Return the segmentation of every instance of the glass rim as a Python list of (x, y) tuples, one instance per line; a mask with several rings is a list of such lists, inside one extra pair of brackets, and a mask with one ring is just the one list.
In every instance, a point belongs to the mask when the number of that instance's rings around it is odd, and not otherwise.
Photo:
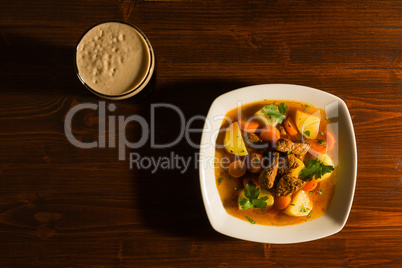
[[(106, 21), (103, 21), (93, 25), (83, 32), (78, 41), (75, 47), (74, 56), (74, 63), (76, 74), (81, 82), (88, 90), (94, 94), (107, 99), (123, 99), (131, 97), (137, 94), (142, 91), (150, 80), (154, 71), (155, 62), (155, 58), (153, 50), (150, 42), (146, 36), (139, 28), (132, 24), (124, 21), (114, 20), (110, 20)], [(88, 85), (81, 76), (78, 69), (77, 62), (77, 49), (83, 38), (89, 31), (98, 26), (107, 23), (118, 23), (127, 25), (131, 27), (138, 32), (145, 42), (149, 56), (149, 66), (146, 74), (139, 84), (135, 87), (122, 94), (112, 95), (102, 93), (95, 90)]]

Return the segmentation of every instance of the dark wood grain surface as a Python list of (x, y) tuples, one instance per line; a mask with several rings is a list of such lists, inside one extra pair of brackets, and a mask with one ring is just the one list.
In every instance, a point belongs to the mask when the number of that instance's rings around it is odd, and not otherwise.
[[(37, 1), (17, 0), (1, 2), (0, 15), (0, 267), (31, 267), (189, 266), (360, 267), (400, 267), (402, 258), (402, 204), (400, 194), (402, 182), (402, 108), (402, 6), (399, 0), (374, 1), (364, 0), (346, 1), (217, 1), (169, 1), (159, 0), (134, 2), (126, 0)], [(355, 128), (358, 151), (358, 174), (354, 202), (347, 224), (340, 233), (312, 242), (284, 245), (262, 244), (238, 240), (218, 234), (210, 226), (202, 203), (198, 173), (193, 159), (191, 168), (182, 174), (180, 169), (160, 170), (153, 174), (148, 170), (130, 169), (128, 160), (119, 161), (117, 148), (79, 149), (69, 143), (64, 132), (64, 119), (70, 109), (80, 103), (101, 101), (81, 85), (74, 72), (74, 49), (79, 38), (88, 27), (105, 20), (123, 20), (137, 25), (148, 37), (153, 46), (157, 60), (157, 86), (149, 95), (142, 98), (113, 102), (117, 108), (114, 115), (126, 116), (137, 114), (149, 120), (151, 104), (165, 102), (178, 106), (188, 118), (194, 115), (206, 115), (211, 102), (221, 94), (243, 86), (268, 83), (288, 83), (315, 87), (341, 97), (349, 107)], [(89, 141), (98, 139), (98, 116), (96, 111), (85, 110), (74, 120), (73, 131), (80, 139)], [(160, 113), (156, 117), (156, 142), (171, 141), (178, 133), (178, 120), (174, 113)], [(136, 151), (145, 156), (169, 156), (172, 151), (179, 155), (192, 158), (198, 150), (183, 141), (169, 149), (154, 149), (148, 144)], [(140, 134), (138, 126), (129, 123), (125, 132), (131, 141), (138, 139)], [(199, 142), (201, 134), (193, 134), (193, 141)]]

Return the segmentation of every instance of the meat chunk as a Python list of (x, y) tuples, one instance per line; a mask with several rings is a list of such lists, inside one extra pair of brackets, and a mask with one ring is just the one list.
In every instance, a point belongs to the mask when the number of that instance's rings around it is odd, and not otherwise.
[(305, 182), (289, 174), (285, 174), (285, 175), (281, 177), (276, 185), (276, 195), (281, 196), (286, 196), (294, 193), (301, 189), (305, 183)]
[(258, 135), (255, 135), (257, 134), (247, 132), (245, 136), (245, 140), (248, 144), (248, 142), (253, 143), (257, 143), (261, 142), (261, 140)]
[(278, 172), (278, 174), (283, 175), (287, 173), (292, 169), (294, 169), (300, 166), (300, 162), (297, 159), (296, 155), (294, 154), (289, 154), (282, 158), (283, 161), (279, 161)]
[(295, 154), (295, 158), (296, 157), (302, 161), (305, 162), (304, 159), (305, 161), (305, 156), (307, 155), (299, 155)]
[(295, 155), (296, 154), (290, 154), (286, 156), (287, 162), (287, 166), (285, 167), (287, 171), (291, 170), (292, 169), (298, 168), (301, 165), (300, 162)]
[(277, 150), (281, 152), (292, 152), (293, 154), (300, 155), (305, 155), (308, 151), (310, 147), (311, 146), (307, 143), (295, 143), (287, 139), (279, 139), (276, 145), (276, 150)]
[(284, 136), (288, 135), (287, 134), (287, 133), (283, 126), (281, 125), (277, 125), (277, 129), (279, 130), (281, 135)]
[(282, 139), (282, 138), (278, 140), (276, 146), (276, 150), (283, 152), (285, 152), (292, 151), (292, 147), (294, 143), (291, 141), (287, 139)]
[(260, 139), (259, 136), (253, 133), (244, 132), (243, 134), (244, 142), (245, 140), (245, 145), (249, 154), (256, 153), (260, 153), (262, 154), (266, 147), (266, 145), (262, 144)]
[(258, 179), (260, 184), (267, 189), (269, 189), (273, 187), (275, 180), (276, 175), (277, 175), (279, 159), (279, 153), (274, 153), (273, 156), (273, 158), (271, 162), (269, 167), (263, 170), (260, 174)]

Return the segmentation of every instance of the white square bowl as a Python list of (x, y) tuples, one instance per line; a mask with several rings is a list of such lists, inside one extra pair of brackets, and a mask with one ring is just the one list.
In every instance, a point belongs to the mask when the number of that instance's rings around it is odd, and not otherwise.
[[(201, 190), (204, 204), (210, 223), (215, 230), (225, 235), (240, 239), (258, 242), (279, 244), (305, 242), (322, 238), (339, 232), (344, 226), (349, 215), (353, 200), (356, 182), (357, 166), (357, 153), (355, 136), (352, 121), (347, 106), (342, 99), (326, 92), (309, 87), (285, 84), (267, 84), (245, 87), (229, 92), (218, 97), (212, 104), (208, 113), (202, 134), (199, 164)], [(217, 133), (221, 125), (223, 116), (229, 111), (241, 105), (263, 100), (264, 99), (298, 101), (308, 103), (325, 110), (332, 123), (338, 124), (335, 133), (338, 149), (338, 172), (334, 195), (327, 211), (324, 215), (316, 219), (299, 224), (287, 226), (269, 226), (254, 224), (239, 219), (228, 214), (224, 208), (217, 188), (214, 167), (211, 163), (215, 156), (215, 145)]]

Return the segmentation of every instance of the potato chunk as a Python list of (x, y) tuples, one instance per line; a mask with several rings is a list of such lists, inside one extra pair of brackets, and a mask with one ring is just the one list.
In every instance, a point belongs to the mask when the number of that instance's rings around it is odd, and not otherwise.
[(315, 112), (315, 113), (311, 115), (307, 113), (297, 110), (296, 113), (295, 117), (296, 125), (298, 129), (303, 135), (305, 138), (310, 139), (316, 139), (319, 130), (320, 120), (320, 114), (319, 112)]
[[(334, 168), (334, 163), (330, 156), (327, 154), (320, 154), (316, 156), (319, 161), (321, 161), (326, 165), (333, 166)], [(330, 177), (332, 173), (332, 172), (324, 174), (321, 178), (320, 178), (316, 181), (321, 181)]]
[[(265, 189), (261, 188), (260, 187), (261, 191), (258, 197), (258, 198), (265, 197), (265, 196), (269, 198), (265, 201), (267, 204), (267, 205), (266, 209), (272, 207), (274, 203), (274, 198), (270, 191), (269, 191)], [(244, 188), (239, 194), (238, 200), (242, 199), (243, 198), (247, 199), (244, 192), (245, 190)], [(243, 209), (239, 202), (238, 201), (238, 205), (239, 209)]]
[(267, 197), (269, 198), (266, 201), (267, 205), (267, 209), (268, 208), (272, 206), (273, 206), (274, 202), (274, 198), (270, 191), (267, 190), (263, 188), (261, 188), (261, 192), (259, 196), (260, 197), (268, 196)]
[(235, 122), (227, 128), (225, 135), (224, 142), (224, 146), (227, 152), (231, 153), (232, 154), (236, 154), (240, 156), (244, 156), (248, 154), (248, 152), (243, 139), (241, 131), (237, 122)]
[(275, 118), (266, 114), (263, 109), (265, 108), (261, 108), (260, 110), (255, 113), (255, 116), (264, 124), (262, 125), (268, 126), (272, 126), (274, 127), (280, 122)]
[(293, 195), (291, 203), (283, 212), (288, 215), (291, 216), (295, 216), (299, 217), (301, 216), (305, 216), (309, 214), (313, 208), (312, 202), (311, 201), (307, 194), (302, 190), (300, 190), (295, 194)]

